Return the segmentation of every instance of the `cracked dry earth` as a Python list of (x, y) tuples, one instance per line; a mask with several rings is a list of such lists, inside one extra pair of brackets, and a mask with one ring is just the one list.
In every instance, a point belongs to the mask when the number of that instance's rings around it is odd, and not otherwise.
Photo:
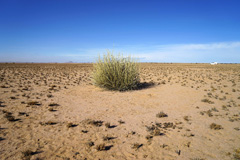
[(125, 159), (129, 160), (136, 159), (157, 160), (182, 159), (186, 160), (215, 159), (240, 159), (240, 64), (221, 64), (213, 66), (206, 64), (170, 64), (142, 63), (140, 70), (141, 81), (154, 85), (139, 90), (124, 92), (109, 91), (93, 86), (91, 80), (92, 64), (0, 64), (0, 159), (16, 160), (21, 159), (61, 159), (65, 160), (70, 159), (90, 160), (95, 159)]

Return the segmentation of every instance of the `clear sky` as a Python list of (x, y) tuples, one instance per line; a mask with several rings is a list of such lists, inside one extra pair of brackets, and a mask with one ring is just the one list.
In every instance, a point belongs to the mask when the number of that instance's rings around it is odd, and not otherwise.
[(112, 50), (116, 53), (121, 53), (139, 58), (141, 62), (211, 62), (240, 63), (240, 0), (132, 0), (0, 0), (0, 62), (94, 62), (100, 53), (101, 56), (107, 49)]

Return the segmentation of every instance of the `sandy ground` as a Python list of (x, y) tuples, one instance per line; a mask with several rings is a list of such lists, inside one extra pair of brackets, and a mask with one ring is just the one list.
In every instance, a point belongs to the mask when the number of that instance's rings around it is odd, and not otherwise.
[(100, 159), (108, 160), (112, 159), (127, 160), (139, 159), (143, 160), (174, 159), (194, 160), (209, 159), (223, 160), (234, 159), (240, 159), (240, 64), (222, 64), (213, 66), (206, 64), (141, 64), (141, 81), (150, 85), (140, 90), (121, 92), (109, 91), (93, 86), (91, 80), (92, 64), (0, 64), (0, 159), (16, 160), (21, 159), (30, 159), (34, 160), (41, 159), (78, 159), (83, 160)]

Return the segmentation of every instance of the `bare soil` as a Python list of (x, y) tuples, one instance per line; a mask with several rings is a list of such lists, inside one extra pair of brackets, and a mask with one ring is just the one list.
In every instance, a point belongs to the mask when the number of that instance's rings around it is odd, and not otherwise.
[(208, 64), (170, 64), (142, 63), (141, 68), (141, 81), (144, 87), (138, 90), (124, 92), (110, 91), (94, 86), (91, 80), (91, 74), (93, 70), (92, 64), (0, 64), (0, 159), (16, 160), (23, 159), (61, 159), (76, 159), (81, 160), (104, 159), (108, 160), (112, 159), (127, 160), (139, 159), (144, 160), (181, 159), (185, 160), (216, 159), (226, 160), (240, 158), (240, 64), (221, 64), (212, 66)]

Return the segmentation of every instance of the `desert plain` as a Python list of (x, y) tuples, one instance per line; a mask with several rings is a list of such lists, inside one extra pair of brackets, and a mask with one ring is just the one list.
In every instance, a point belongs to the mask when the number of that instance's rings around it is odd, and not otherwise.
[(121, 92), (107, 90), (94, 86), (91, 79), (93, 70), (93, 64), (48, 64), (0, 63), (0, 159), (14, 160), (25, 159), (38, 160), (42, 159), (53, 160), (69, 160), (73, 159), (80, 160), (132, 160), (136, 159), (145, 160), (173, 160), (177, 159), (190, 160), (240, 160), (240, 64), (220, 64), (216, 65), (204, 64), (184, 64), (140, 63), (140, 74), (142, 86), (137, 90)]

